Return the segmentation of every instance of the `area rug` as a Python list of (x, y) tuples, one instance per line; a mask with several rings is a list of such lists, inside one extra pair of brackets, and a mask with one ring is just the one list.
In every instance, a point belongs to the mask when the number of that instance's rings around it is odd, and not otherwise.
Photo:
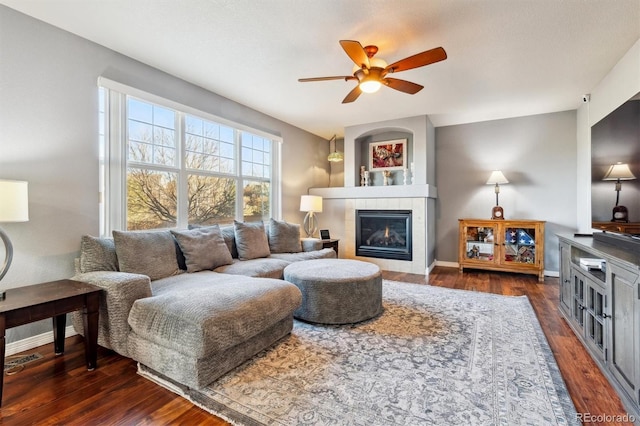
[(530, 302), (525, 296), (513, 297), (389, 281), (383, 283), (384, 311), (379, 317), (356, 325), (322, 326), (296, 321), (291, 334), (204, 389), (196, 390), (176, 386), (143, 366), (139, 367), (140, 374), (154, 380), (216, 415), (238, 425), (578, 425), (576, 412)]

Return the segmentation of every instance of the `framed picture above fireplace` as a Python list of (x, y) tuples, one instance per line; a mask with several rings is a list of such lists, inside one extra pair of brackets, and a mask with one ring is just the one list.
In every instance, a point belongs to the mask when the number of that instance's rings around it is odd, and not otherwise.
[(373, 142), (369, 144), (369, 170), (372, 171), (397, 170), (401, 170), (407, 168), (406, 148), (407, 139), (399, 139), (395, 140)]

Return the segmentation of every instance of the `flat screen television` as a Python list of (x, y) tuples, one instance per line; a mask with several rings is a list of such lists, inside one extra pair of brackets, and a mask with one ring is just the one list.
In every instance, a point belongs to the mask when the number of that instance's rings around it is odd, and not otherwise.
[[(591, 127), (591, 177), (592, 227), (596, 230), (602, 230), (621, 238), (640, 244), (640, 92)], [(623, 177), (619, 182), (607, 174), (613, 165), (618, 165)]]

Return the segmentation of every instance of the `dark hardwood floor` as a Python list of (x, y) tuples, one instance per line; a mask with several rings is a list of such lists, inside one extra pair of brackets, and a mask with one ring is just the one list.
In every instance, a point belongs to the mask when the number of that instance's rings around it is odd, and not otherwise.
[[(85, 368), (83, 341), (78, 335), (66, 339), (66, 353), (62, 356), (54, 356), (52, 343), (25, 353), (37, 352), (43, 355), (43, 359), (27, 364), (22, 372), (5, 377), (4, 397), (0, 415), (0, 424), (7, 425), (162, 425), (171, 424), (194, 425), (227, 425), (224, 421), (209, 414), (169, 391), (137, 375), (136, 363), (101, 347), (98, 354), (98, 368), (90, 373)], [(548, 340), (578, 412), (594, 415), (624, 415), (626, 412), (615, 392), (558, 312), (558, 279), (548, 277), (540, 284), (535, 276), (478, 271), (461, 274), (454, 268), (436, 267), (429, 277), (428, 284), (444, 287), (508, 295), (528, 295)], [(383, 278), (427, 285), (427, 278), (421, 275), (385, 272)]]

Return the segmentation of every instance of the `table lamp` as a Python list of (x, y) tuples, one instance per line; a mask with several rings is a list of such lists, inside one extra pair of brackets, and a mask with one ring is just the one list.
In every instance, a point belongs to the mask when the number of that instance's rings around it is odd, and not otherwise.
[[(0, 180), (0, 223), (5, 222), (24, 222), (28, 221), (28, 182), (24, 181)], [(13, 255), (13, 247), (7, 234), (0, 227), (0, 238), (4, 244), (5, 248), (5, 258), (0, 270), (0, 282), (8, 270), (12, 261)], [(6, 296), (5, 291), (0, 291), (0, 300), (4, 300)]]
[(624, 206), (619, 205), (619, 195), (621, 188), (621, 180), (632, 180), (637, 179), (630, 170), (628, 164), (618, 163), (617, 164), (611, 165), (603, 178), (604, 181), (608, 181), (612, 180), (616, 181), (615, 189), (616, 193), (616, 203), (613, 209), (612, 218), (611, 222), (628, 222), (628, 209)]
[(499, 184), (505, 184), (509, 182), (501, 171), (497, 170), (493, 170), (486, 184), (495, 184), (496, 206), (492, 210), (492, 219), (504, 219), (504, 215), (503, 208), (499, 204), (499, 193), (500, 191)]
[(315, 213), (322, 212), (322, 196), (302, 195), (300, 203), (300, 211), (307, 212), (305, 216), (303, 226), (308, 238), (310, 238), (317, 232), (318, 228), (318, 223), (316, 218)]

